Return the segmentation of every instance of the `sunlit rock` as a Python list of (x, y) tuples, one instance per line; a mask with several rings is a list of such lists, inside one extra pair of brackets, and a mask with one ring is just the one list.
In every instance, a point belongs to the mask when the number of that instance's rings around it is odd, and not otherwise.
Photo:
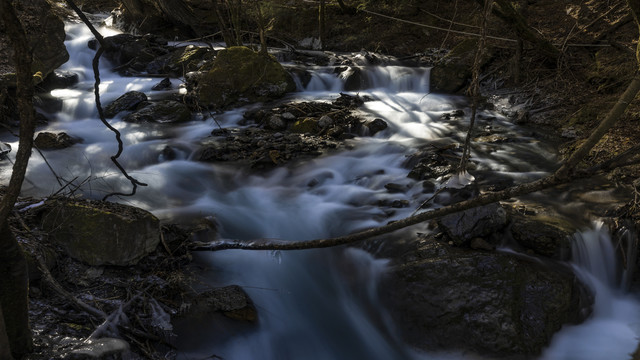
[(147, 101), (147, 97), (144, 93), (137, 91), (131, 91), (126, 93), (119, 97), (111, 103), (104, 108), (104, 114), (106, 118), (112, 118), (122, 111), (132, 110), (138, 105), (142, 102)]

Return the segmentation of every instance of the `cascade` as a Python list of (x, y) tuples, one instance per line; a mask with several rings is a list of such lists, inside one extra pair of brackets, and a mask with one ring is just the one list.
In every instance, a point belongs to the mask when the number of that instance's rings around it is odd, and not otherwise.
[[(295, 241), (336, 236), (404, 218), (434, 193), (425, 192), (419, 182), (408, 178), (403, 163), (416, 148), (434, 140), (454, 143), (464, 138), (469, 119), (442, 120), (441, 115), (461, 109), (468, 113), (464, 98), (428, 93), (429, 69), (366, 65), (361, 68), (369, 86), (357, 92), (370, 98), (359, 111), (363, 117), (385, 119), (390, 127), (374, 136), (352, 139), (353, 149), (320, 157), (293, 167), (252, 174), (241, 173), (227, 165), (191, 161), (196, 141), (209, 135), (216, 122), (196, 116), (185, 124), (168, 126), (124, 123), (118, 115), (110, 122), (122, 132), (125, 149), (121, 161), (131, 175), (148, 184), (125, 202), (147, 209), (166, 221), (214, 215), (220, 225), (220, 237), (231, 239), (274, 238)], [(402, 344), (376, 296), (376, 280), (385, 270), (386, 262), (357, 249), (327, 249), (292, 252), (229, 251), (197, 254), (198, 260), (212, 266), (205, 276), (212, 285), (239, 284), (256, 302), (260, 318), (258, 330), (220, 339), (206, 326), (197, 330), (201, 341), (180, 350), (179, 359), (203, 358), (212, 354), (231, 359), (462, 359), (464, 354), (420, 354)], [(46, 153), (48, 162), (65, 178), (91, 179), (81, 190), (86, 197), (97, 198), (110, 191), (127, 191), (130, 184), (121, 177), (108, 158), (117, 149), (113, 134), (98, 121), (93, 100), (92, 51), (85, 46), (91, 35), (81, 24), (71, 24), (66, 27), (71, 58), (62, 68), (79, 73), (82, 81), (71, 89), (52, 91), (52, 96), (63, 100), (63, 111), (49, 115), (55, 120), (41, 129), (63, 131), (84, 140), (70, 148)], [(547, 359), (570, 359), (569, 351), (617, 338), (627, 353), (636, 335), (620, 316), (637, 317), (640, 307), (636, 301), (611, 289), (610, 258), (592, 259), (595, 249), (580, 248), (576, 270), (597, 292), (595, 317), (582, 325), (563, 330), (543, 357)], [(497, 178), (518, 180), (542, 178), (557, 161), (552, 149), (519, 130), (496, 111), (483, 111), (482, 116), (493, 119), (491, 126), (517, 141), (477, 147), (471, 152), (477, 171), (491, 172)], [(158, 79), (139, 77), (120, 78), (103, 59), (101, 92), (104, 105), (130, 90), (142, 91), (153, 97), (163, 94), (149, 91)], [(344, 80), (334, 74), (332, 68), (315, 67), (308, 87), (291, 95), (291, 99), (331, 101), (344, 89)], [(35, 153), (30, 163), (24, 193), (44, 197), (59, 188), (45, 161)], [(224, 128), (240, 127), (244, 107), (219, 114), (215, 120)], [(169, 144), (181, 150), (175, 160), (164, 161), (160, 149)], [(406, 201), (410, 206), (383, 210), (377, 202)], [(393, 182), (408, 187), (405, 193), (388, 193), (384, 186)], [(582, 239), (604, 238), (600, 230), (582, 233)], [(11, 169), (4, 163), (0, 169), (0, 179), (6, 182)], [(17, 141), (6, 134), (0, 139), (17, 149)], [(600, 253), (612, 252), (599, 239)], [(181, 80), (171, 79), (175, 89)], [(603, 274), (602, 280), (591, 274)]]

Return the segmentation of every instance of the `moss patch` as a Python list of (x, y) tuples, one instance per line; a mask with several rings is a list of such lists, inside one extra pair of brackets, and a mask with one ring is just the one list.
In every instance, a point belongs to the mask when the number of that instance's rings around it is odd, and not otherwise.
[(219, 52), (210, 69), (199, 81), (198, 99), (201, 105), (209, 106), (217, 108), (225, 107), (237, 102), (242, 98), (246, 98), (249, 102), (264, 101), (280, 97), (286, 93), (295, 90), (295, 84), (291, 76), (277, 61), (273, 56), (257, 53), (246, 47), (232, 47)]

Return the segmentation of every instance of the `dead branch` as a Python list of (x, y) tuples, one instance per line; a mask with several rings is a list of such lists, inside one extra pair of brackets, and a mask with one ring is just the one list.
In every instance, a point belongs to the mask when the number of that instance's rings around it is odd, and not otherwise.
[(143, 186), (147, 186), (147, 184), (141, 182), (129, 175), (122, 165), (119, 163), (118, 159), (122, 153), (124, 145), (121, 139), (121, 133), (110, 124), (106, 120), (101, 104), (99, 87), (100, 83), (99, 60), (103, 52), (107, 49), (109, 45), (80, 9), (76, 5), (72, 0), (65, 0), (95, 36), (100, 45), (94, 57), (92, 62), (95, 80), (94, 87), (95, 99), (96, 105), (101, 122), (110, 130), (115, 133), (118, 149), (117, 153), (110, 157), (112, 161), (120, 171), (131, 183), (133, 187), (130, 193), (113, 192), (108, 194), (103, 197), (103, 201), (112, 196), (120, 195), (125, 196), (131, 196), (135, 195), (138, 185)]

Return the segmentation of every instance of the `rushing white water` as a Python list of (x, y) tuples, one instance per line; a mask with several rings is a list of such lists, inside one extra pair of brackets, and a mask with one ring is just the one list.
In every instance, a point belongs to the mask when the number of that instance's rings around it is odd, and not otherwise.
[(565, 326), (554, 338), (548, 349), (543, 353), (542, 360), (589, 360), (612, 359), (630, 359), (637, 346), (640, 335), (640, 302), (638, 297), (623, 292), (617, 267), (615, 249), (608, 232), (600, 223), (592, 229), (576, 234), (573, 244), (574, 264), (575, 271), (585, 284), (590, 287), (596, 297), (592, 316), (586, 321), (578, 326)]
[[(195, 162), (189, 159), (198, 142), (218, 126), (213, 121), (194, 116), (191, 122), (178, 125), (134, 124), (122, 122), (120, 114), (110, 122), (122, 132), (125, 149), (120, 162), (130, 173), (149, 186), (139, 188), (136, 196), (119, 200), (150, 210), (162, 219), (187, 221), (214, 215), (219, 223), (221, 237), (235, 239), (276, 238), (293, 241), (340, 235), (406, 217), (433, 193), (423, 193), (422, 183), (406, 178), (408, 170), (401, 165), (415, 149), (431, 140), (461, 142), (469, 119), (441, 120), (442, 113), (467, 108), (463, 98), (428, 93), (428, 69), (389, 66), (363, 68), (370, 86), (358, 93), (373, 98), (359, 110), (362, 116), (383, 118), (390, 127), (372, 137), (357, 138), (351, 141), (354, 149), (261, 174), (248, 174), (227, 165)], [(257, 330), (229, 337), (207, 332), (207, 327), (196, 329), (201, 339), (180, 350), (179, 359), (200, 359), (213, 354), (228, 359), (459, 359), (462, 354), (417, 354), (401, 343), (376, 296), (376, 280), (388, 264), (360, 250), (327, 249), (293, 252), (266, 252), (232, 251), (198, 254), (199, 261), (211, 267), (203, 276), (212, 285), (241, 284), (255, 301), (260, 316)], [(113, 134), (99, 122), (93, 96), (93, 81), (90, 64), (94, 53), (85, 44), (92, 37), (82, 25), (67, 25), (67, 46), (72, 58), (63, 68), (80, 74), (81, 82), (71, 89), (53, 91), (52, 96), (64, 100), (62, 111), (49, 114), (54, 121), (39, 130), (61, 130), (84, 141), (66, 149), (45, 152), (48, 162), (65, 181), (86, 182), (78, 190), (88, 197), (99, 198), (111, 191), (128, 191), (130, 185), (108, 159), (117, 150)], [(556, 161), (548, 147), (516, 129), (497, 113), (483, 112), (484, 118), (495, 117), (488, 126), (516, 141), (497, 144), (487, 142), (472, 149), (472, 160), (477, 163), (475, 171), (491, 172), (495, 177), (521, 180), (540, 178)], [(112, 72), (108, 63), (102, 60), (102, 103), (107, 104), (127, 91), (138, 90), (155, 99), (165, 94), (149, 90), (159, 80), (150, 78), (123, 78)], [(343, 90), (344, 81), (327, 68), (316, 68), (306, 89), (293, 95), (292, 100), (332, 100)], [(53, 193), (61, 187), (42, 158), (35, 152), (29, 167), (24, 193), (43, 196)], [(549, 359), (570, 359), (559, 352), (580, 336), (567, 329), (544, 356)], [(244, 109), (229, 110), (215, 119), (224, 127), (239, 127)], [(167, 161), (161, 154), (167, 144), (178, 150), (177, 160)], [(383, 186), (389, 183), (407, 185), (406, 193), (389, 193)], [(378, 205), (397, 200), (409, 201), (410, 207), (396, 208)], [(597, 326), (585, 325), (575, 329), (597, 335)], [(0, 177), (4, 182), (10, 173), (10, 166), (2, 165)], [(17, 149), (17, 140), (6, 134), (1, 139)], [(603, 312), (602, 321), (619, 322)], [(180, 80), (172, 79), (173, 88), (179, 87)], [(457, 181), (474, 181), (469, 176)], [(100, 29), (107, 36), (110, 30)], [(579, 341), (574, 347), (585, 346)]]

